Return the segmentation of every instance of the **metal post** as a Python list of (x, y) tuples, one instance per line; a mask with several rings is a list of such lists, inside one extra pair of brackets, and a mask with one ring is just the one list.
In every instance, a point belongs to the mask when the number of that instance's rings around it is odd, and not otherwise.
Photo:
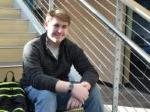
[[(124, 84), (125, 83), (129, 83), (130, 70), (129, 72), (128, 68), (129, 70), (130, 68), (130, 59), (129, 61), (131, 54), (131, 50), (130, 52), (131, 48), (126, 48), (125, 46), (124, 51), (125, 57), (128, 57), (124, 59), (124, 64), (128, 69), (125, 69), (124, 70), (124, 77), (125, 77), (127, 78), (124, 78), (123, 83)], [(126, 28), (126, 32), (125, 32), (128, 38), (131, 39), (132, 35), (132, 31), (129, 29), (132, 29), (133, 20), (132, 22), (131, 19), (133, 16), (133, 10), (129, 8), (128, 7), (127, 11), (126, 11), (128, 16), (126, 18), (126, 24), (129, 26)]]
[[(112, 108), (112, 112), (117, 112), (118, 110), (118, 106), (119, 90), (119, 85), (121, 81), (120, 74), (121, 76), (122, 70), (122, 65), (121, 67), (122, 59), (121, 54), (123, 49), (121, 43), (121, 39), (117, 37), (116, 38), (116, 46), (115, 55), (116, 53), (115, 60), (115, 68), (114, 73), (113, 88), (113, 101)], [(117, 0), (116, 5), (117, 5), (116, 14), (116, 19), (115, 24), (116, 28), (120, 30), (121, 32), (122, 28), (122, 19), (123, 21), (122, 17), (123, 19), (122, 14), (123, 6), (121, 2), (118, 0)]]
[(54, 0), (49, 0), (49, 10), (52, 10), (54, 5)]

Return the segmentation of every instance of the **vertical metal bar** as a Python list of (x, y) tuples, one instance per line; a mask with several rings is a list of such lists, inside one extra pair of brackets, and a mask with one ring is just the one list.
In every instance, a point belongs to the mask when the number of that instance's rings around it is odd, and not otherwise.
[[(113, 101), (112, 108), (112, 112), (117, 112), (118, 110), (118, 106), (119, 90), (119, 85), (121, 81), (121, 77), (120, 76), (122, 72), (122, 65), (121, 67), (122, 63), (121, 65), (122, 59), (121, 55), (122, 51), (122, 48), (121, 39), (117, 37), (116, 38), (116, 46), (115, 55), (116, 53), (115, 60), (115, 68), (114, 73), (113, 88)], [(118, 0), (115, 2), (117, 3), (116, 6), (117, 6), (116, 11), (116, 18), (115, 25), (117, 29), (122, 30), (122, 19), (123, 21), (122, 17), (123, 19), (122, 14), (123, 6), (121, 2)]]
[[(124, 77), (127, 77), (125, 78), (124, 78), (123, 83), (129, 83), (130, 70), (129, 72), (130, 68), (130, 63), (131, 63), (129, 59), (130, 59), (131, 53), (131, 48), (127, 47), (129, 48), (125, 47), (124, 49), (124, 53), (125, 57), (128, 57), (124, 59), (124, 64), (126, 67), (124, 70)], [(129, 29), (132, 29), (133, 20), (132, 22), (131, 19), (133, 16), (133, 10), (129, 9), (131, 8), (126, 8), (127, 11), (126, 12), (128, 16), (126, 16), (126, 23), (128, 27), (126, 27), (126, 32), (125, 32), (128, 38), (131, 39), (132, 33), (133, 32)], [(127, 46), (129, 45), (124, 45)]]
[(49, 0), (49, 10), (52, 10), (54, 5), (54, 0)]

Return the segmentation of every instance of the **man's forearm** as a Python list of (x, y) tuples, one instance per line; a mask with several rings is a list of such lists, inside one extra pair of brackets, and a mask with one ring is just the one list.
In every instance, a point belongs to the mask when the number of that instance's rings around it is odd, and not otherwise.
[(70, 84), (70, 82), (66, 82), (66, 81), (59, 80), (56, 84), (55, 90), (57, 91), (55, 92), (68, 92)]
[[(89, 92), (87, 88), (85, 87), (80, 83), (76, 84), (75, 83), (71, 91), (71, 95), (78, 99), (79, 101), (83, 103), (87, 98), (89, 94)], [(68, 92), (69, 88), (70, 90), (70, 84), (72, 83), (60, 80), (58, 81), (57, 82), (55, 87), (55, 91), (58, 92)], [(87, 85), (86, 83), (85, 85)]]

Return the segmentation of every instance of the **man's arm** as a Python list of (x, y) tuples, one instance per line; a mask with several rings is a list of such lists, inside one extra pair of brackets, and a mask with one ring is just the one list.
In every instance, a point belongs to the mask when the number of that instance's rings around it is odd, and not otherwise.
[[(76, 83), (72, 85), (74, 86), (73, 87), (71, 91), (71, 95), (76, 98), (81, 102), (84, 103), (84, 102), (88, 97), (89, 93), (88, 89), (84, 87), (81, 83)], [(59, 80), (56, 84), (56, 86), (55, 90), (58, 92), (68, 92), (69, 88), (70, 90), (70, 84), (72, 83), (68, 82)]]
[[(67, 104), (67, 109), (70, 109), (77, 108), (81, 107), (88, 98), (88, 95), (85, 94), (84, 98), (85, 99), (81, 100), (73, 96), (73, 93), (69, 100)], [(87, 92), (85, 92), (89, 94), (90, 93), (88, 93), (91, 87), (91, 85), (87, 82), (82, 82), (81, 81), (80, 86), (83, 86), (86, 90), (87, 88)], [(80, 93), (84, 93), (82, 91), (78, 92), (78, 91), (75, 92)], [(86, 97), (85, 98), (85, 96), (86, 96)]]
[[(71, 56), (73, 63), (74, 66), (79, 73), (81, 75), (82, 75), (81, 83), (82, 82), (86, 82), (86, 84), (82, 83), (85, 84), (83, 85), (87, 87), (88, 85), (88, 89), (94, 86), (97, 81), (98, 81), (99, 77), (98, 73), (97, 72), (94, 67), (88, 59), (82, 49), (78, 47), (78, 46), (74, 44), (74, 45), (71, 46), (73, 47), (70, 47)], [(74, 55), (75, 54), (77, 55)]]
[(27, 43), (24, 48), (23, 53), (23, 69), (25, 76), (24, 75), (25, 80), (27, 80), (29, 84), (33, 86), (35, 88), (43, 90), (42, 89), (48, 90), (55, 91), (55, 86), (58, 80), (58, 79), (55, 78), (47, 75), (46, 73), (45, 75), (41, 66), (41, 62), (40, 57), (41, 55), (39, 49), (35, 43), (34, 42), (36, 38), (35, 39)]

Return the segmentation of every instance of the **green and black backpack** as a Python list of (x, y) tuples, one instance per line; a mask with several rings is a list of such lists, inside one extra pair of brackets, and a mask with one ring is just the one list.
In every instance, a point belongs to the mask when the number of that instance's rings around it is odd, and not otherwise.
[[(15, 79), (14, 73), (12, 71), (8, 71), (6, 74), (5, 78), (3, 82), (0, 82), (0, 112), (28, 112), (27, 108), (26, 97), (25, 92), (20, 85), (19, 82), (16, 82)], [(7, 81), (7, 75), (11, 73), (12, 75), (12, 79), (11, 81)]]

